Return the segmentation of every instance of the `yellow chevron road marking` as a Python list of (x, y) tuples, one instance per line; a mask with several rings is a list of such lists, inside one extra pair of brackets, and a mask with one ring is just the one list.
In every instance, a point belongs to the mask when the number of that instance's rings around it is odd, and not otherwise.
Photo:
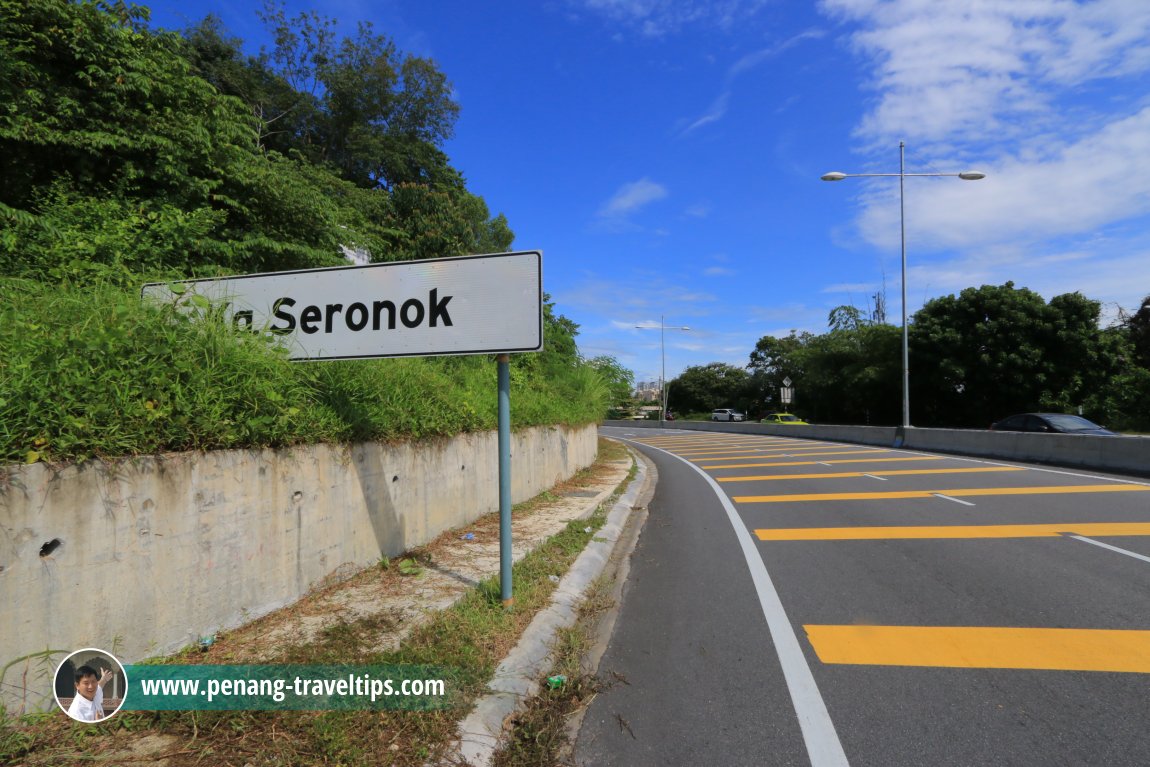
[[(826, 461), (796, 461), (707, 466), (699, 467), (705, 469), (716, 469), (739, 468), (800, 466), (823, 465), (836, 466), (840, 464), (867, 463), (943, 460), (942, 456), (905, 456), (907, 457), (886, 458), (833, 459)], [(737, 478), (723, 478), (718, 481), (733, 481)]]
[(1025, 471), (1023, 467), (1007, 467), (988, 466), (973, 468), (925, 469), (905, 470), (884, 470), (868, 472), (845, 472), (772, 475), (741, 477), (731, 477), (717, 478), (717, 482), (732, 482), (766, 480), (811, 479), (838, 478), (858, 478), (869, 475), (882, 477), (891, 476), (974, 473)]
[[(771, 457), (771, 453), (780, 455), (791, 454), (796, 455), (821, 451), (833, 448), (838, 449), (845, 446), (839, 445), (823, 445), (819, 446), (783, 447), (773, 446), (758, 448), (751, 446), (741, 446), (736, 449), (712, 450), (700, 451), (692, 450), (675, 452), (682, 457), (687, 457), (694, 461), (705, 460), (718, 460), (730, 457), (740, 457), (723, 455), (727, 453), (749, 452), (754, 451), (755, 455), (749, 457)], [(715, 457), (706, 458), (710, 455)]]
[(1037, 669), (1048, 670), (1150, 673), (1150, 630), (905, 626), (805, 625), (804, 629), (819, 659), (826, 664), (883, 665), (970, 668)]
[[(775, 456), (759, 455), (730, 456), (706, 458), (688, 459), (693, 463), (701, 464), (699, 468), (707, 469), (752, 467), (765, 464), (721, 465), (701, 465), (708, 461), (743, 459), (783, 457), (789, 457), (785, 455)], [(801, 453), (798, 457), (805, 457), (832, 455), (848, 455), (867, 454), (890, 453), (890, 450), (882, 449), (854, 449), (846, 450)]]
[(1037, 524), (852, 527), (794, 528), (758, 529), (754, 531), (759, 540), (768, 541), (882, 540), (910, 539), (970, 539), (1055, 537), (1068, 533), (1089, 537), (1150, 536), (1150, 523), (1127, 522), (1119, 523), (1079, 523), (1064, 522)]
[(732, 499), (737, 503), (765, 503), (855, 500), (915, 499), (943, 495), (954, 498), (984, 496), (1090, 493), (1150, 491), (1150, 486), (1119, 484), (1102, 485), (1030, 487), (1012, 488), (980, 488), (878, 492), (836, 493), (748, 496), (737, 496)]

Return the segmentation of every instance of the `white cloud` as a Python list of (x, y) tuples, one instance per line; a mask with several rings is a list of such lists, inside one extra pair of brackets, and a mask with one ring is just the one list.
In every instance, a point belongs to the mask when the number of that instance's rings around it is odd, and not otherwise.
[(705, 112), (690, 123), (683, 131), (683, 135), (689, 134), (706, 125), (720, 121), (725, 115), (728, 109), (730, 98), (730, 92), (729, 88), (723, 91), (712, 103)]
[(822, 8), (831, 15), (860, 25), (849, 37), (853, 48), (872, 60), (873, 70), (869, 85), (878, 93), (878, 103), (860, 125), (860, 134), (867, 140), (886, 140), (897, 134), (922, 143), (962, 140), (975, 143), (1034, 133), (1036, 126), (1059, 119), (1055, 96), (1062, 90), (1095, 80), (1145, 72), (1150, 66), (1150, 4), (1142, 0), (1098, 0), (1086, 3), (1069, 0), (967, 0), (823, 0)]
[[(1145, 232), (1150, 224), (1150, 100), (1143, 85), (1150, 68), (1150, 3), (1143, 0), (1011, 0), (822, 0), (822, 9), (846, 23), (851, 46), (864, 60), (873, 96), (855, 131), (871, 159), (881, 146), (879, 162), (855, 170), (890, 173), (897, 170), (896, 140), (908, 139), (906, 172), (956, 172), (972, 166), (989, 174), (985, 180), (969, 183), (950, 178), (916, 178), (906, 180), (906, 220), (911, 310), (926, 295), (1012, 280), (1049, 296), (1075, 290), (1104, 303), (1126, 301), (1150, 281)], [(852, 182), (862, 211), (855, 225), (862, 239), (895, 255), (899, 246), (898, 184), (888, 178)]]
[(872, 283), (840, 283), (826, 286), (819, 292), (826, 293), (868, 293), (879, 289), (879, 285)]
[(724, 277), (736, 275), (736, 271), (732, 269), (724, 267), (715, 266), (707, 268), (703, 271), (703, 275), (710, 277)]
[(665, 187), (646, 178), (625, 184), (600, 208), (598, 214), (600, 218), (616, 219), (625, 217), (651, 203), (666, 197), (668, 193)]
[(727, 114), (735, 82), (739, 76), (753, 69), (765, 61), (782, 53), (808, 39), (817, 39), (825, 36), (825, 32), (817, 29), (810, 29), (793, 36), (778, 44), (755, 51), (742, 57), (728, 68), (721, 91), (704, 113), (690, 122), (680, 135), (685, 136), (707, 125), (720, 121)]
[(601, 15), (614, 24), (623, 25), (648, 37), (659, 37), (676, 32), (686, 26), (703, 25), (729, 29), (757, 14), (759, 10), (770, 4), (770, 0), (571, 0), (571, 5)]
[[(1049, 152), (1033, 146), (984, 168), (988, 178), (969, 183), (954, 179), (907, 179), (905, 193), (908, 240), (928, 249), (979, 246), (997, 243), (1042, 242), (1061, 236), (1091, 232), (1123, 220), (1150, 213), (1150, 106), (1133, 115), (1119, 118), (1092, 135)], [(865, 208), (858, 225), (865, 239), (888, 248), (898, 246), (898, 189), (892, 178), (869, 184), (861, 195)]]

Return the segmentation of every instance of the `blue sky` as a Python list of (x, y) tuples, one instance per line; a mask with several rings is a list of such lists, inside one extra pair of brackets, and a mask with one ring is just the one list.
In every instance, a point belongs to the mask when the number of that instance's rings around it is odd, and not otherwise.
[[(885, 287), (889, 321), (900, 321), (899, 205), (897, 177), (820, 182), (823, 172), (898, 173), (898, 141), (906, 141), (906, 172), (984, 171), (985, 181), (916, 177), (905, 182), (909, 310), (966, 287), (1014, 281), (1047, 297), (1076, 290), (1103, 303), (1109, 320), (1150, 294), (1150, 7), (1146, 0), (819, 0), (560, 0), (477, 2), (328, 0), (322, 4), (290, 1), (288, 15), (310, 9), (339, 20), (345, 34), (367, 20), (407, 52), (433, 58), (451, 81), (462, 112), (446, 151), (473, 191), (510, 219), (517, 248), (544, 251), (544, 285), (560, 311), (580, 325), (579, 347), (586, 356), (611, 354), (643, 381), (660, 376), (660, 334), (635, 325), (691, 326), (666, 333), (666, 377), (715, 360), (743, 366), (760, 336), (825, 330), (828, 311), (844, 303), (867, 310), (872, 295)], [(260, 0), (165, 0), (151, 3), (153, 26), (178, 30), (213, 12), (255, 53), (266, 38), (257, 14)]]

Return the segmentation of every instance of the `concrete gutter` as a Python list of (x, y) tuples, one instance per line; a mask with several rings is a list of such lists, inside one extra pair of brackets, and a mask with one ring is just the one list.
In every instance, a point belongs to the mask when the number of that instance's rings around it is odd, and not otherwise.
[[(540, 681), (554, 663), (553, 644), (557, 631), (575, 624), (584, 595), (612, 558), (639, 501), (648, 494), (649, 474), (646, 463), (631, 450), (638, 472), (609, 512), (606, 521), (558, 584), (549, 607), (536, 615), (514, 648), (497, 668), (488, 687), (489, 693), (479, 701), (468, 717), (460, 723), (458, 740), (449, 751), (455, 758), (475, 767), (488, 767), (509, 729), (510, 720), (539, 692)], [(587, 517), (599, 506), (597, 501), (588, 506)]]
[[(703, 431), (795, 437), (958, 454), (1127, 474), (1150, 475), (1150, 436), (1104, 436), (1002, 432), (984, 430), (878, 427), (842, 425), (825, 425), (787, 426), (772, 424), (689, 421), (666, 422), (665, 428)], [(659, 429), (658, 421), (605, 421), (602, 425), (638, 429)]]

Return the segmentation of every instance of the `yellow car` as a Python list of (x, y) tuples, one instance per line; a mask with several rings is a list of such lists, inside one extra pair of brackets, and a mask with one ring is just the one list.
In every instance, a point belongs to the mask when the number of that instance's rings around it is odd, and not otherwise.
[(800, 419), (796, 416), (788, 413), (770, 413), (760, 419), (760, 423), (780, 424), (789, 425), (808, 425), (806, 421)]

